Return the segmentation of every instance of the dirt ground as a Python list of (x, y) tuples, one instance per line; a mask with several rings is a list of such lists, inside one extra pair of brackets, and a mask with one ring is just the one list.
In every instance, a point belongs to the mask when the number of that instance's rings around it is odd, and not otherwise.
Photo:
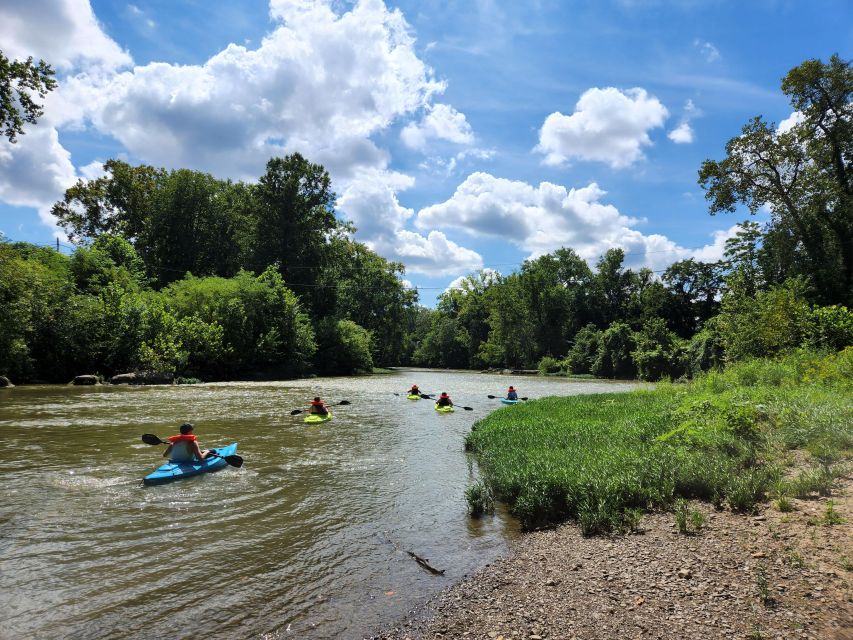
[[(608, 538), (583, 538), (575, 525), (526, 534), (510, 554), (448, 590), (398, 624), (372, 637), (384, 640), (453, 639), (464, 638), (496, 640), (711, 639), (778, 639), (853, 640), (853, 476), (840, 479), (831, 498), (792, 499), (794, 510), (784, 514), (771, 504), (763, 505), (758, 514), (738, 515), (696, 502), (689, 507), (704, 514), (706, 521), (696, 535), (679, 534), (673, 513), (646, 514), (641, 523), (642, 533)], [(829, 501), (844, 523), (826, 524)]]

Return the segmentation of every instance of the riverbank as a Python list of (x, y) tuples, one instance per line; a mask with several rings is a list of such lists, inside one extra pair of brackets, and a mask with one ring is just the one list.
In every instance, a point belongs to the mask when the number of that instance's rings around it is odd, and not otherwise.
[[(716, 510), (705, 502), (690, 502), (690, 509), (704, 514), (705, 523), (695, 535), (680, 534), (672, 513), (647, 514), (637, 534), (611, 537), (584, 537), (574, 523), (528, 534), (516, 543), (511, 554), (451, 588), (393, 628), (374, 636), (377, 640), (419, 640), (429, 638), (487, 638), (495, 640), (658, 638), (689, 638), (693, 640), (791, 638), (818, 640), (850, 640), (853, 636), (853, 479), (848, 475), (839, 479), (831, 497), (792, 498), (793, 511), (784, 513), (766, 505), (756, 514), (742, 515)], [(835, 517), (830, 525), (826, 517), (831, 500)]]
[(801, 352), (780, 360), (744, 362), (686, 385), (660, 385), (653, 391), (546, 399), (498, 411), (475, 424), (465, 446), (477, 454), (483, 479), (466, 493), (472, 512), (487, 512), (493, 499), (506, 503), (528, 529), (559, 525), (524, 536), (512, 554), (455, 587), (382, 638), (626, 638), (848, 638), (853, 625), (853, 550), (850, 459), (853, 455), (853, 348), (832, 356)]

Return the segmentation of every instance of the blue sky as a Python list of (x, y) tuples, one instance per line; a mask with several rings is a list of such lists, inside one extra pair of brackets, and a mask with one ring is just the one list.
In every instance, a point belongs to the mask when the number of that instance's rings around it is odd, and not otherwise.
[(851, 57), (853, 46), (853, 3), (842, 1), (615, 0), (608, 2), (401, 1), (325, 2), (310, 0), (219, 2), (204, 0), (137, 0), (133, 3), (77, 0), (0, 0), (0, 47), (7, 55), (43, 57), (57, 67), (61, 88), (48, 97), (44, 119), (15, 145), (0, 140), (0, 229), (11, 239), (47, 243), (57, 237), (48, 209), (76, 179), (97, 177), (101, 163), (112, 157), (159, 166), (193, 168), (236, 179), (255, 180), (270, 156), (298, 151), (330, 168), (341, 215), (358, 226), (356, 237), (387, 258), (402, 261), (426, 305), (457, 278), (482, 267), (510, 273), (526, 258), (569, 245), (592, 263), (607, 247), (624, 247), (629, 265), (660, 269), (682, 258), (715, 259), (745, 213), (711, 217), (695, 177), (703, 159), (723, 157), (725, 143), (755, 114), (781, 124), (793, 114), (778, 85), (788, 70), (808, 58)]

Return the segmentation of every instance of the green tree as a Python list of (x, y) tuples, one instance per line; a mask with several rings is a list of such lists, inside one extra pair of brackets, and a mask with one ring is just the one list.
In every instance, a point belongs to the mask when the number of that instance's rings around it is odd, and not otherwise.
[(17, 140), (17, 135), (23, 135), (24, 124), (35, 124), (44, 111), (34, 98), (31, 92), (36, 93), (42, 99), (58, 85), (52, 77), (56, 74), (49, 64), (42, 59), (35, 65), (31, 56), (24, 61), (10, 60), (0, 50), (0, 126), (3, 130), (3, 134), (13, 145)]
[(631, 353), (640, 379), (654, 381), (664, 378), (677, 378), (687, 374), (687, 348), (685, 343), (673, 332), (668, 329), (664, 320), (660, 318), (654, 318), (645, 323), (641, 331), (636, 334), (636, 349)]
[(699, 172), (699, 183), (706, 189), (712, 215), (721, 211), (735, 211), (740, 204), (746, 205), (752, 214), (765, 204), (771, 211), (771, 228), (780, 228), (792, 235), (796, 242), (791, 273), (798, 269), (813, 281), (817, 301), (825, 303), (853, 304), (853, 152), (853, 71), (849, 63), (834, 54), (826, 64), (818, 60), (808, 60), (790, 71), (782, 82), (782, 90), (799, 116), (799, 123), (784, 132), (757, 116), (744, 126), (741, 134), (727, 142), (725, 159), (721, 161), (705, 160)]
[(351, 320), (337, 320), (330, 317), (320, 322), (317, 331), (317, 341), (318, 347), (315, 357), (316, 368), (321, 373), (329, 375), (348, 375), (358, 373), (371, 372), (373, 368), (373, 361), (371, 351), (372, 338), (370, 332)]
[(602, 331), (597, 328), (594, 324), (590, 323), (577, 332), (574, 337), (573, 343), (564, 361), (569, 372), (576, 374), (586, 374), (591, 373), (592, 367), (598, 356), (601, 346)]
[(671, 328), (682, 337), (688, 338), (695, 334), (700, 326), (719, 311), (719, 298), (723, 284), (723, 275), (719, 263), (704, 263), (690, 259), (674, 262), (664, 273), (662, 277), (672, 297), (667, 310), (667, 320)]
[(283, 158), (274, 158), (268, 161), (265, 174), (261, 177), (255, 189), (254, 234), (254, 253), (251, 268), (263, 269), (275, 263), (286, 281), (315, 312), (322, 313), (324, 294), (322, 288), (315, 287), (325, 264), (327, 238), (340, 228), (334, 213), (335, 195), (332, 191), (329, 173), (320, 165), (311, 163), (297, 152)]
[(615, 322), (601, 334), (600, 344), (596, 357), (591, 366), (591, 373), (599, 377), (627, 379), (634, 378), (637, 371), (632, 355), (636, 345), (634, 333), (626, 323)]

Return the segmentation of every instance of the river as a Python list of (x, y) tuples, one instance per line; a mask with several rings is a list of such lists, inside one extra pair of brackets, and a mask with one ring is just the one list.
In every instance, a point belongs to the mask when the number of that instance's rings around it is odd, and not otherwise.
[[(209, 633), (221, 638), (358, 638), (396, 620), (440, 590), (504, 553), (519, 527), (505, 512), (477, 520), (467, 517), (464, 489), (478, 478), (476, 460), (463, 450), (463, 440), (475, 420), (503, 406), (485, 395), (500, 395), (510, 382), (529, 398), (631, 389), (633, 384), (485, 375), (469, 372), (403, 370), (389, 375), (271, 382), (249, 382), (153, 387), (107, 387), (24, 386), (0, 390), (0, 476), (4, 496), (0, 509), (0, 604), (3, 612), (1, 638), (197, 638)], [(162, 462), (162, 448), (141, 443), (140, 434), (172, 435), (183, 421), (193, 422), (203, 447), (237, 441), (246, 465), (161, 486), (141, 487), (140, 479)], [(335, 408), (332, 422), (310, 426), (288, 413), (316, 395), (331, 403), (346, 399), (352, 404)], [(448, 390), (457, 405), (470, 405), (474, 410), (439, 415), (428, 401), (409, 401), (402, 395), (413, 382), (429, 393)], [(446, 574), (437, 577), (418, 565), (405, 551), (417, 553)]]

